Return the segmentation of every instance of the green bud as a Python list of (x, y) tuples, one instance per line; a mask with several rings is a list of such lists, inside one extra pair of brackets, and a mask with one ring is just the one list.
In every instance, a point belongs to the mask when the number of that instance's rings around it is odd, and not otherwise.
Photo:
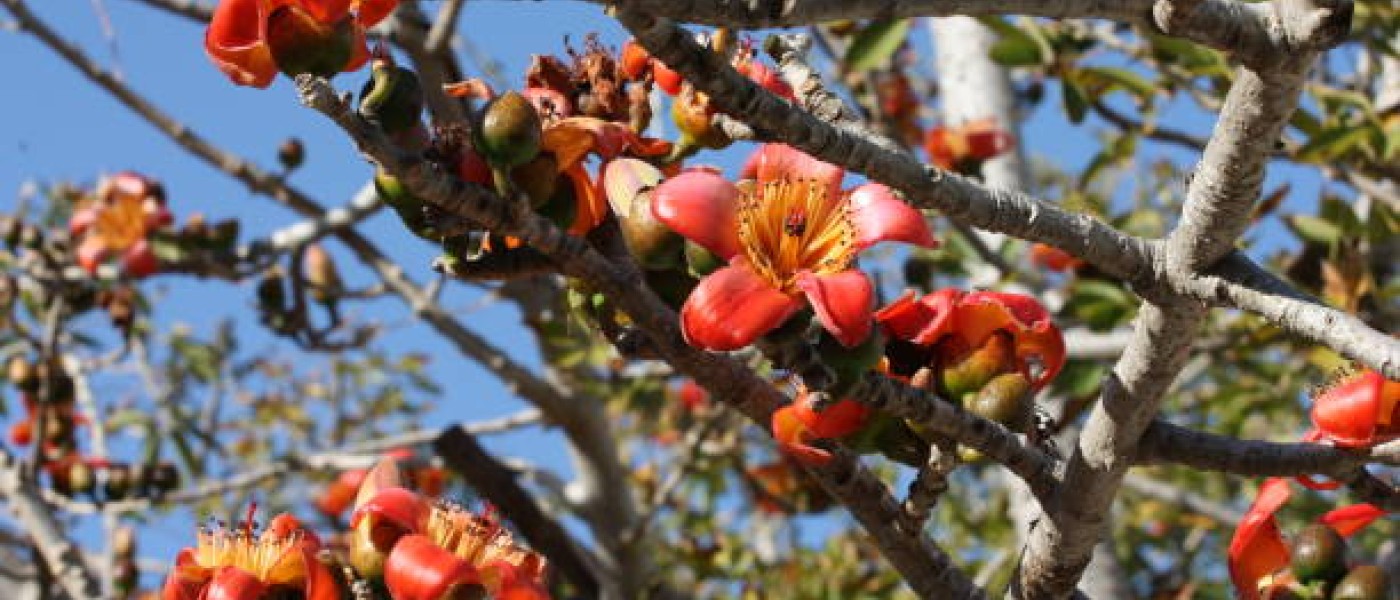
[(1024, 432), (1031, 424), (1034, 410), (1029, 379), (1019, 373), (1006, 373), (995, 377), (974, 394), (966, 406), (970, 412), (999, 423), (1016, 432)]
[(371, 76), (361, 91), (360, 114), (370, 121), (378, 124), (386, 133), (395, 134), (407, 131), (420, 124), (424, 104), (422, 87), (416, 73), (384, 59), (373, 60)]
[(1304, 528), (1293, 540), (1291, 563), (1292, 572), (1299, 581), (1305, 584), (1320, 582), (1333, 583), (1347, 575), (1346, 560), (1347, 546), (1344, 538), (1329, 526), (1319, 523), (1313, 523)]
[(953, 346), (953, 340), (942, 342), (939, 348), (940, 355), (948, 357), (946, 362), (940, 362), (939, 383), (940, 392), (954, 399), (961, 398), (980, 389), (996, 375), (1010, 371), (1014, 366), (1014, 353), (1009, 336), (998, 333), (989, 337), (984, 345), (979, 348), (968, 350)]
[(1378, 566), (1372, 565), (1362, 565), (1354, 568), (1339, 582), (1332, 593), (1331, 600), (1384, 600), (1395, 597), (1390, 593), (1393, 586), (1390, 576)]
[(431, 241), (438, 241), (441, 233), (430, 224), (424, 212), (425, 204), (422, 200), (407, 190), (401, 181), (381, 170), (376, 172), (374, 183), (376, 191), (380, 198), (393, 209), (408, 230), (419, 237)]
[(509, 91), (490, 101), (479, 113), (473, 132), (475, 148), (491, 164), (509, 168), (521, 165), (533, 159), (541, 149), (543, 136), (541, 120), (537, 112), (527, 99), (513, 91)]

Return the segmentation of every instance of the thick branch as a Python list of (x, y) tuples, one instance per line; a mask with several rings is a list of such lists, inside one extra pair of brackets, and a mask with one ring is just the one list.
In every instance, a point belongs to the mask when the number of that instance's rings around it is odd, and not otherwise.
[(1358, 468), (1369, 463), (1400, 465), (1400, 456), (1386, 447), (1369, 450), (1349, 450), (1316, 443), (1283, 443), (1253, 440), (1244, 440), (1193, 430), (1159, 420), (1151, 424), (1140, 440), (1135, 461), (1141, 464), (1162, 463), (1182, 464), (1197, 469), (1226, 472), (1251, 477), (1313, 475), (1323, 475), (1344, 480)]

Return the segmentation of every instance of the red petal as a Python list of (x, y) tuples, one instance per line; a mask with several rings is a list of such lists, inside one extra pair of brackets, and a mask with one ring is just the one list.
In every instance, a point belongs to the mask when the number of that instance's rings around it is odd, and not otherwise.
[(265, 41), (267, 16), (273, 9), (290, 3), (294, 0), (223, 0), (216, 8), (205, 35), (205, 50), (212, 61), (236, 84), (265, 88), (279, 72)]
[(911, 291), (895, 302), (877, 312), (875, 317), (893, 337), (919, 345), (932, 345), (945, 335), (954, 332), (954, 306), (965, 292), (954, 288), (945, 288), (916, 299)]
[(1228, 552), (1228, 564), (1231, 577), (1240, 598), (1251, 600), (1259, 598), (1258, 589), (1259, 580), (1287, 566), (1290, 559), (1290, 552), (1278, 529), (1274, 514), (1292, 495), (1287, 479), (1271, 478), (1264, 482), (1254, 502), (1234, 532)]
[(831, 453), (809, 444), (814, 438), (796, 414), (797, 409), (795, 405), (788, 405), (774, 412), (771, 421), (772, 434), (784, 453), (804, 464), (811, 466), (820, 466), (829, 462), (833, 457)]
[(382, 20), (391, 13), (397, 7), (399, 0), (360, 0), (356, 17), (356, 22), (361, 26), (367, 28), (376, 24)]
[(757, 179), (760, 185), (770, 181), (793, 180), (816, 180), (827, 185), (828, 195), (834, 198), (839, 196), (839, 185), (843, 176), (842, 168), (819, 160), (790, 146), (783, 144), (770, 143), (764, 145), (749, 158), (742, 170), (742, 178)]
[(352, 0), (294, 0), (299, 6), (318, 21), (324, 24), (335, 24), (348, 15), (352, 4)]
[(88, 206), (88, 207), (74, 212), (70, 218), (69, 225), (69, 231), (72, 236), (79, 236), (86, 232), (97, 220), (100, 211), (94, 206)]
[(253, 575), (232, 566), (218, 569), (208, 583), (201, 600), (259, 600), (267, 590), (268, 586)]
[(399, 540), (387, 558), (384, 569), (384, 582), (394, 600), (438, 600), (444, 597), (452, 586), (478, 583), (477, 571), (472, 565), (434, 544), (428, 537), (421, 535), (409, 535)]
[(576, 207), (575, 219), (568, 231), (572, 235), (584, 235), (599, 225), (605, 217), (608, 209), (607, 201), (590, 179), (586, 170), (582, 164), (575, 164), (569, 168), (565, 172), (574, 188)]
[(753, 81), (770, 92), (790, 102), (795, 102), (795, 96), (792, 88), (776, 71), (759, 62), (749, 62), (747, 76)]
[(930, 248), (938, 247), (938, 243), (932, 236), (928, 223), (921, 212), (898, 198), (887, 186), (868, 182), (848, 192), (848, 201), (857, 231), (857, 245), (862, 249), (880, 242), (889, 241), (903, 242)]
[(671, 96), (675, 96), (680, 93), (683, 81), (682, 77), (675, 71), (667, 66), (659, 60), (652, 60), (652, 67), (654, 80), (658, 86), (667, 94)]
[(808, 271), (797, 273), (796, 286), (803, 291), (813, 307), (824, 328), (848, 348), (857, 346), (866, 340), (871, 332), (874, 295), (871, 280), (862, 272), (855, 269), (824, 275), (816, 275)]
[(701, 245), (728, 262), (740, 253), (741, 247), (738, 235), (737, 206), (741, 194), (736, 186), (719, 174), (709, 170), (694, 169), (662, 182), (653, 193), (652, 209), (655, 217), (679, 234)]
[(107, 248), (103, 242), (97, 237), (87, 237), (79, 246), (76, 253), (78, 265), (91, 275), (95, 275), (98, 267), (106, 258), (109, 253)]
[(1344, 537), (1349, 537), (1378, 518), (1387, 514), (1385, 510), (1370, 504), (1354, 504), (1330, 511), (1319, 518), (1319, 522), (1329, 526)]
[(867, 405), (848, 399), (840, 400), (820, 411), (813, 410), (814, 397), (804, 391), (794, 402), (796, 418), (804, 424), (809, 432), (817, 438), (824, 439), (841, 438), (856, 432), (863, 428), (868, 419), (872, 409)]
[(159, 269), (159, 261), (153, 252), (150, 243), (144, 239), (140, 239), (123, 253), (122, 260), (123, 269), (131, 277), (140, 278), (155, 274)]
[(315, 557), (319, 550), (310, 544), (303, 543), (301, 547), (302, 557), (305, 567), (305, 575), (304, 596), (305, 600), (338, 600), (340, 596), (339, 585), (335, 577), (326, 565)]
[(702, 349), (726, 351), (742, 348), (778, 326), (800, 309), (803, 303), (775, 288), (752, 271), (745, 260), (739, 258), (734, 264), (720, 269), (702, 279), (682, 307), (681, 316), (682, 330), (689, 344)]
[[(386, 487), (379, 490), (366, 501), (358, 505), (351, 522), (352, 527), (356, 526), (362, 518), (372, 518), (392, 525), (400, 530), (415, 533), (422, 532), (432, 508), (430, 502), (417, 493), (401, 487)], [(382, 540), (375, 540), (377, 545)]]
[(1028, 360), (1034, 358), (1043, 367), (1033, 383), (1037, 390), (1052, 381), (1065, 364), (1066, 350), (1063, 338), (1047, 311), (1035, 298), (1021, 294), (978, 291), (967, 294), (959, 301), (958, 330), (971, 344), (976, 345), (994, 330), (1005, 330), (1012, 334), (1017, 356), (1022, 368), (1026, 369)]
[(1385, 380), (1376, 372), (1368, 371), (1345, 381), (1318, 395), (1310, 412), (1315, 427), (1338, 445), (1350, 447), (1365, 446), (1373, 443), (1382, 402), (1381, 394)]

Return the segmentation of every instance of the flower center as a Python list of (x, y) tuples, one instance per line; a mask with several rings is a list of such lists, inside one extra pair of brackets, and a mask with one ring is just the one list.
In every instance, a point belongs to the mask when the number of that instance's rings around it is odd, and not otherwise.
[(848, 269), (854, 258), (856, 230), (849, 213), (849, 205), (840, 197), (833, 197), (822, 182), (814, 180), (780, 180), (744, 187), (738, 211), (740, 240), (743, 252), (756, 273), (767, 282), (789, 294), (796, 293), (795, 277), (800, 271), (807, 270), (819, 275), (839, 272)]
[(539, 572), (542, 558), (529, 550), (516, 546), (510, 532), (491, 516), (479, 516), (451, 503), (439, 502), (432, 510), (425, 533), (435, 544), (467, 562), (479, 567), (487, 566), (499, 560), (522, 570), (527, 574)]
[(270, 581), (273, 570), (287, 554), (295, 549), (302, 538), (300, 530), (281, 535), (268, 531), (259, 536), (251, 526), (229, 528), (221, 524), (201, 526), (197, 536), (196, 560), (199, 565), (208, 568), (232, 566), (242, 570), (264, 582)]
[(109, 199), (99, 200), (103, 205), (93, 226), (93, 235), (98, 236), (109, 249), (118, 251), (126, 249), (145, 237), (147, 227), (145, 206), (145, 199), (136, 195), (116, 193)]

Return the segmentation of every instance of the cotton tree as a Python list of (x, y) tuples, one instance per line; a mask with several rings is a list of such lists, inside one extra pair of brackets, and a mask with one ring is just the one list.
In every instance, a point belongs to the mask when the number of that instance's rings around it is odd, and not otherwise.
[[(141, 38), (164, 53), (204, 53), (218, 84), (178, 86), (276, 149), (276, 168), (200, 131), (122, 72), (101, 45), (77, 43), (41, 2), (3, 0), (12, 60), (60, 62), (168, 142), (165, 153), (200, 162), (282, 212), (277, 223), (162, 183), (163, 173), (66, 164), (92, 176), (67, 182), (40, 172), (3, 220), (0, 338), (8, 376), (0, 490), (12, 512), (2, 527), (5, 583), (23, 597), (606, 598), (679, 597), (1204, 597), (1395, 598), (1399, 590), (1400, 369), (1394, 255), (1400, 203), (1400, 14), (1389, 1), (1132, 0), (1046, 3), (1009, 0), (622, 0), (587, 4), (612, 30), (582, 31), (566, 19), (514, 18), (513, 27), (551, 29), (561, 41), (525, 57), (473, 42), (463, 0), (152, 0), (94, 3), (94, 10), (160, 13), (193, 44)], [(256, 111), (234, 110), (253, 93), (330, 132), (330, 149), (289, 137)], [(324, 155), (365, 183), (348, 200), (300, 182)], [(523, 430), (541, 461), (512, 456), (486, 437)], [(486, 415), (472, 399), (499, 384), (520, 412)], [(176, 303), (214, 291), (195, 328), (178, 323)], [(63, 84), (40, 77), (13, 91), (59, 95)], [(509, 327), (459, 308), (462, 298), (508, 317)], [(115, 157), (134, 140), (89, 135)]]

